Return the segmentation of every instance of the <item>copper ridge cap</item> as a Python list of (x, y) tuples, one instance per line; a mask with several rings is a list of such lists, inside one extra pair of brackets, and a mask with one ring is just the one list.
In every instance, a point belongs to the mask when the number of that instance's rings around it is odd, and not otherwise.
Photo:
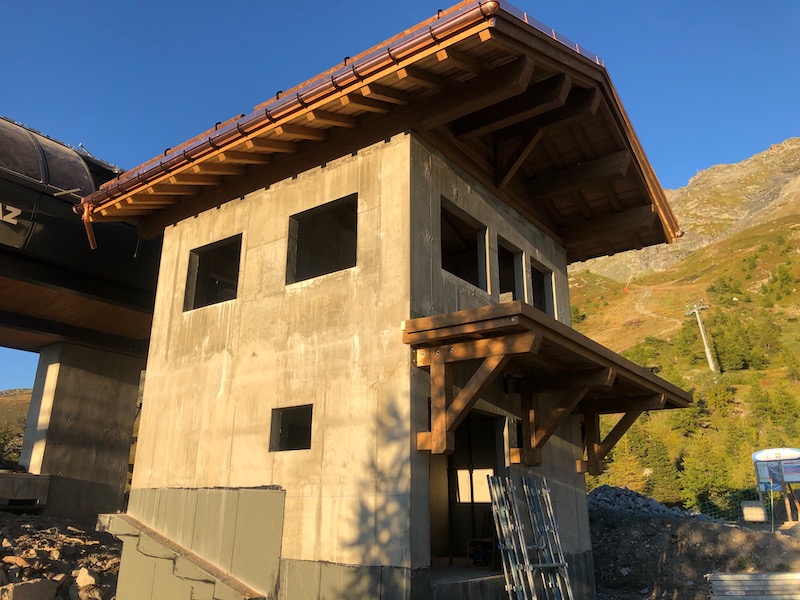
[(482, 20), (493, 17), (502, 11), (531, 26), (604, 68), (600, 59), (505, 1), (495, 0), (466, 0), (416, 26), (407, 33), (388, 39), (396, 45), (386, 46), (384, 42), (358, 55), (349, 64), (328, 70), (272, 100), (261, 104), (249, 115), (238, 115), (196, 136), (174, 148), (168, 148), (162, 157), (156, 157), (104, 184), (100, 189), (85, 197), (73, 209), (76, 214), (82, 214), (84, 221), (90, 220), (91, 210), (106, 200), (112, 200), (145, 185), (157, 177), (196, 161), (220, 148), (254, 133), (264, 127), (303, 110), (308, 105), (356, 81), (361, 80), (385, 67), (415, 53), (425, 44), (434, 43)]

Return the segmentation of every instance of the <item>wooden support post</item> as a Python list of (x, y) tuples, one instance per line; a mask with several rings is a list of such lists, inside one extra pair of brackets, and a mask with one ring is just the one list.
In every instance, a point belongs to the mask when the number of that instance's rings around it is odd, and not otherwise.
[(587, 465), (588, 473), (592, 475), (598, 475), (602, 474), (603, 470), (602, 458), (598, 454), (601, 441), (600, 434), (600, 421), (598, 413), (587, 413), (585, 416), (584, 429), (585, 427), (585, 443), (587, 454)]
[(446, 367), (444, 348), (438, 348), (433, 351), (431, 366), (431, 440), (430, 449), (433, 454), (448, 454), (453, 452), (455, 446), (454, 433), (449, 433), (447, 425), (447, 411), (453, 401), (453, 390), (452, 371)]
[(522, 443), (521, 462), (527, 466), (537, 466), (542, 464), (542, 453), (541, 448), (537, 448), (534, 441), (535, 433), (538, 429), (539, 409), (538, 394), (531, 389), (530, 383), (523, 379), (520, 386), (520, 394), (522, 413)]

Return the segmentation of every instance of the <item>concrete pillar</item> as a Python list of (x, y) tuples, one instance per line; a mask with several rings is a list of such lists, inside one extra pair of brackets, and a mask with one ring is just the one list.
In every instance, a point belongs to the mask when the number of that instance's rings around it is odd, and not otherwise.
[(30, 473), (50, 475), (51, 482), (45, 514), (56, 514), (78, 518), (95, 516), (98, 512), (114, 512), (123, 508), (128, 462), (141, 372), (146, 359), (67, 343), (59, 343), (41, 350), (26, 427), (20, 462)]

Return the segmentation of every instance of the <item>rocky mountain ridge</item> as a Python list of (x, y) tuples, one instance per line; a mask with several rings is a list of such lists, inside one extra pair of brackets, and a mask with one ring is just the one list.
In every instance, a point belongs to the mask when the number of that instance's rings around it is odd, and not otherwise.
[(666, 190), (667, 196), (684, 234), (675, 244), (657, 246), (574, 264), (570, 269), (571, 275), (586, 270), (626, 283), (632, 276), (666, 270), (698, 250), (756, 225), (769, 222), (800, 211), (800, 138), (791, 138), (739, 163), (718, 165), (702, 171), (690, 180), (686, 186), (677, 190)]

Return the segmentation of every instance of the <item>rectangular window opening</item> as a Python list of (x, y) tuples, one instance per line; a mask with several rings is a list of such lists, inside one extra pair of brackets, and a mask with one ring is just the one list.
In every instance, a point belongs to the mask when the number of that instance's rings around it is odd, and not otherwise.
[(450, 203), (442, 197), (441, 214), (441, 254), (442, 268), (450, 273), (471, 284), (484, 290), (488, 290), (486, 271), (486, 254), (485, 249), (486, 227)]
[(192, 250), (190, 254), (184, 304), (184, 312), (237, 298), (242, 236), (238, 235)]
[(310, 449), (311, 445), (311, 430), (313, 405), (304, 405), (295, 407), (272, 409), (272, 417), (270, 443), (270, 451), (282, 451)]
[(532, 286), (532, 292), (533, 296), (531, 304), (536, 308), (552, 316), (554, 312), (553, 287), (553, 273), (533, 260), (531, 264)]
[(499, 302), (508, 302), (524, 298), (524, 277), (522, 252), (513, 247), (514, 246), (498, 237), (498, 259), (499, 281)]
[(356, 266), (357, 236), (357, 194), (348, 196), (291, 216), (289, 220), (289, 243), (286, 279), (287, 284), (305, 280)]

